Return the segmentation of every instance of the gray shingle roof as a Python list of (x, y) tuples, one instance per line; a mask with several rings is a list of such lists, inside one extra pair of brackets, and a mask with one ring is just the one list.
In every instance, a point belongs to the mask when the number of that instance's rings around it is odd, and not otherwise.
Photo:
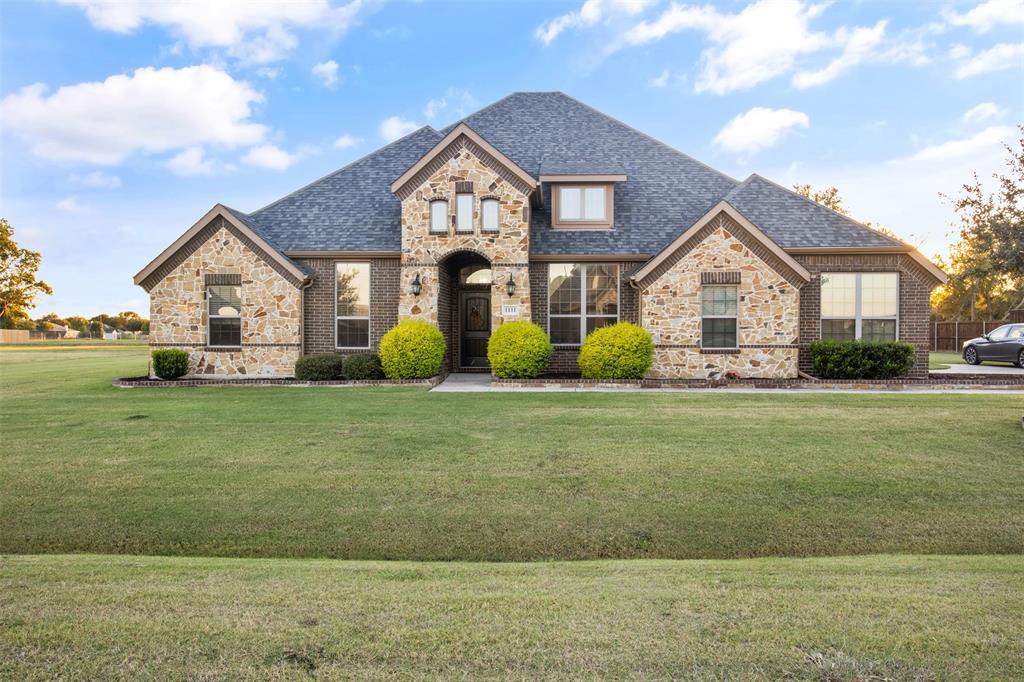
[[(730, 203), (784, 247), (893, 245), (893, 241), (755, 175), (741, 183), (652, 138), (564, 94), (556, 92), (511, 94), (461, 120), (534, 178), (542, 174), (626, 174), (627, 180), (615, 186), (615, 229), (609, 232), (550, 230), (550, 187), (543, 186), (544, 206), (532, 212), (530, 251), (534, 255), (656, 253), (728, 194)], [(389, 191), (390, 184), (442, 139), (458, 122), (440, 131), (423, 128), (259, 210), (237, 216), (281, 251), (398, 251), (401, 247), (399, 200)]]
[(725, 200), (759, 228), (771, 239), (784, 248), (815, 247), (880, 247), (903, 246), (902, 243), (785, 188), (754, 173), (725, 196)]

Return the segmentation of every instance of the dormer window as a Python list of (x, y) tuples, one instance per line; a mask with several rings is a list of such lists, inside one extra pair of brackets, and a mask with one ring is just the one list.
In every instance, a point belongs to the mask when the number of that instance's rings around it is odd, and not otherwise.
[(552, 226), (556, 229), (610, 229), (612, 225), (612, 206), (613, 184), (561, 184), (553, 186), (552, 197)]
[(430, 233), (447, 233), (448, 229), (448, 202), (444, 200), (435, 200), (430, 203)]
[(474, 199), (473, 194), (467, 193), (460, 193), (456, 195), (456, 228), (457, 232), (473, 232), (473, 209)]

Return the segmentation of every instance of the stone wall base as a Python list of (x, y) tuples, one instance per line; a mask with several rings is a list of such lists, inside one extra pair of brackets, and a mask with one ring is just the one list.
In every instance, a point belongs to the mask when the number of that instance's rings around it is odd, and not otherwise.
[[(293, 377), (295, 364), (301, 354), (301, 349), (297, 346), (244, 346), (238, 350), (215, 350), (201, 347), (183, 348), (190, 353), (188, 377), (219, 377), (236, 378), (249, 377), (282, 378)], [(150, 378), (156, 378), (152, 371), (150, 366)], [(160, 345), (164, 348), (174, 346)]]
[(741, 348), (738, 353), (719, 354), (715, 353), (703, 353), (697, 348), (656, 348), (653, 363), (647, 377), (653, 379), (702, 379), (713, 380), (721, 378), (730, 372), (735, 372), (739, 378), (784, 379), (797, 377), (798, 348)]

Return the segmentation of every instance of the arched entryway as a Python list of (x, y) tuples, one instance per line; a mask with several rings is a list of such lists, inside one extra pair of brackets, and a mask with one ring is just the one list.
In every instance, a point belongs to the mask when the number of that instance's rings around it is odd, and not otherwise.
[(448, 351), (447, 363), (451, 372), (477, 372), (490, 371), (487, 356), (487, 345), (493, 324), (491, 302), (493, 283), (491, 264), (483, 255), (473, 251), (459, 251), (447, 256), (439, 265), (438, 319), (441, 330), (445, 335)]

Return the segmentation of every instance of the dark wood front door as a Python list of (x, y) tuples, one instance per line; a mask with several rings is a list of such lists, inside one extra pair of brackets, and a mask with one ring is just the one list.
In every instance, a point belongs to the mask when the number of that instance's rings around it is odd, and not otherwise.
[(466, 368), (485, 368), (489, 366), (487, 358), (487, 346), (491, 328), (490, 291), (460, 291), (460, 366)]

